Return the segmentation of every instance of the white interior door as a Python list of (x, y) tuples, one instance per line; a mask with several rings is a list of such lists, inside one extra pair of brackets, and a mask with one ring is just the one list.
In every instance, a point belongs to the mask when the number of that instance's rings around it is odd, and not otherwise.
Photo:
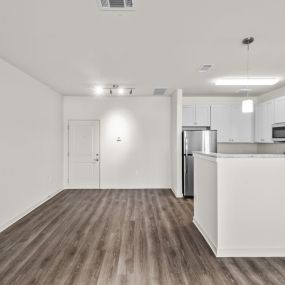
[(76, 188), (85, 188), (100, 189), (100, 128), (99, 121), (70, 121), (69, 124), (69, 179), (69, 187)]

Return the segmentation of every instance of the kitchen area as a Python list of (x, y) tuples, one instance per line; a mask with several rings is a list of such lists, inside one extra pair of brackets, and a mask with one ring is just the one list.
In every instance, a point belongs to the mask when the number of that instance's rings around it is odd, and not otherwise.
[[(183, 179), (183, 197), (194, 197), (194, 216), (193, 221), (217, 257), (250, 257), (285, 256), (285, 214), (284, 210), (285, 192), (285, 181), (284, 177), (285, 163), (285, 97), (269, 94), (254, 99), (254, 111), (246, 113), (242, 109), (242, 100), (238, 98), (199, 98), (184, 97), (182, 112), (183, 136), (182, 157)], [(283, 93), (281, 89), (271, 93), (278, 94)], [(213, 102), (213, 104), (206, 104), (206, 102)]]

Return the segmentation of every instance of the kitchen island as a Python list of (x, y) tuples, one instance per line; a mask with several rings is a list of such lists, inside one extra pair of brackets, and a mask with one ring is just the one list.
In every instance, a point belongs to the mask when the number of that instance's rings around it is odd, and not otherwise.
[(202, 234), (217, 257), (251, 257), (272, 256), (285, 257), (285, 155), (257, 154), (220, 154), (195, 152), (194, 158), (194, 223)]

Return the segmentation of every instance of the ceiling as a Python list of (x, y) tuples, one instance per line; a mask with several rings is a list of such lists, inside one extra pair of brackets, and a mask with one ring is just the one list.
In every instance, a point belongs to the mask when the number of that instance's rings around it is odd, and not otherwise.
[[(241, 43), (242, 38), (253, 35), (256, 40), (251, 46), (250, 74), (254, 76), (279, 76), (285, 79), (285, 19), (284, 14), (285, 0), (216, 0), (136, 0), (136, 11), (123, 12), (105, 11), (100, 10), (97, 0), (0, 0), (0, 56), (22, 70), (38, 79), (64, 95), (92, 95), (94, 84), (109, 85), (114, 83), (129, 86), (136, 87), (135, 95), (151, 95), (155, 87), (166, 87), (170, 92), (176, 88), (182, 88), (187, 95), (237, 95), (238, 87), (220, 87), (213, 85), (213, 79), (226, 76), (245, 76), (246, 50)], [(263, 88), (257, 87), (253, 89), (253, 94), (257, 95), (285, 85), (284, 79), (277, 86)], [(205, 73), (198, 72), (202, 64), (214, 64), (213, 68)]]

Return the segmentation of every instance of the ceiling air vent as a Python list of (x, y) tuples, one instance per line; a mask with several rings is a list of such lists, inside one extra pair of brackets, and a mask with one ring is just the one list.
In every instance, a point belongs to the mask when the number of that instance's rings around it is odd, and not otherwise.
[(100, 7), (105, 10), (133, 10), (134, 8), (134, 0), (98, 0), (99, 2)]
[(153, 95), (165, 95), (165, 94), (167, 90), (166, 88), (157, 88), (155, 89), (154, 90)]
[(206, 72), (211, 68), (213, 67), (213, 64), (206, 64), (202, 65), (202, 66), (199, 71), (200, 72)]

